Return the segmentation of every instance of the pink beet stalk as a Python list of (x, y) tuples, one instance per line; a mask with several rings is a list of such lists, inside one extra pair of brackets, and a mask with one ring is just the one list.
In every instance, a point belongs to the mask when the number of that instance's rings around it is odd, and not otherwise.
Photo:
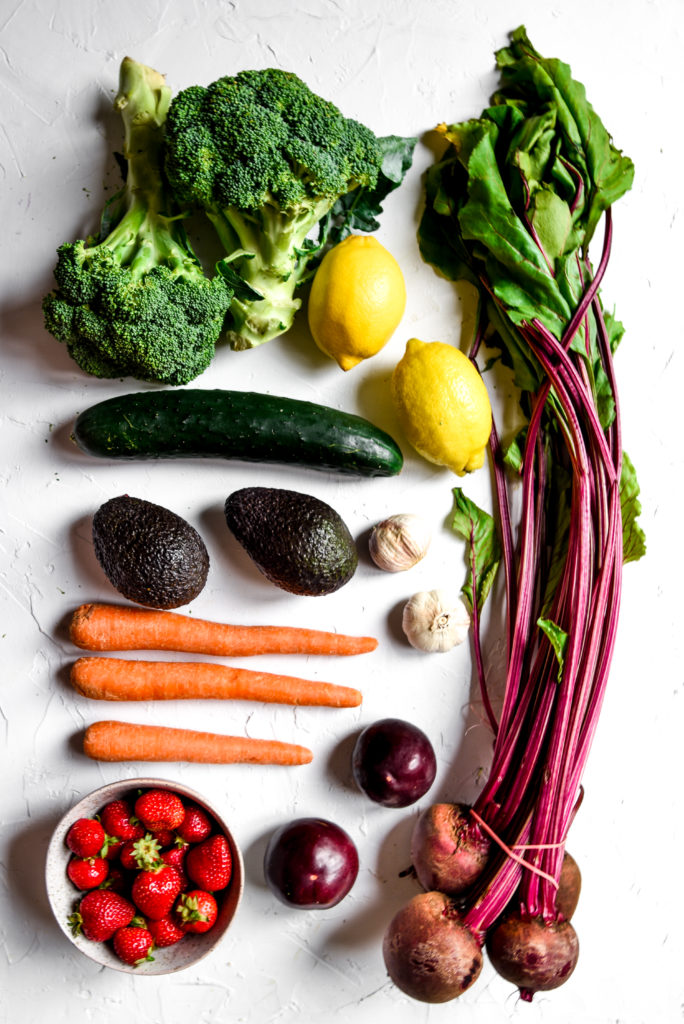
[[(603, 432), (581, 358), (570, 346), (589, 313), (596, 321), (602, 359), (615, 394), (612, 359), (596, 293), (609, 258), (612, 230), (608, 213), (601, 263), (576, 310), (562, 341), (558, 341), (538, 320), (522, 327), (521, 332), (547, 376), (533, 403), (522, 470), (522, 503), (516, 578), (508, 589), (515, 603), (504, 700), (493, 750), (491, 774), (474, 808), (504, 848), (490, 866), (464, 915), (464, 922), (475, 934), (484, 935), (518, 892), (522, 912), (530, 918), (539, 917), (549, 924), (556, 920), (555, 895), (565, 844), (602, 703), (615, 640), (622, 564), (622, 537), (619, 487), (621, 464), (619, 419)], [(536, 623), (542, 612), (538, 582), (544, 538), (543, 505), (545, 484), (544, 455), (540, 442), (546, 416), (554, 417), (572, 475), (572, 501), (565, 563), (547, 616), (565, 631), (567, 639), (561, 671)], [(502, 475), (496, 477), (499, 520), (510, 530), (510, 515)], [(515, 562), (510, 552), (504, 567), (512, 574)]]

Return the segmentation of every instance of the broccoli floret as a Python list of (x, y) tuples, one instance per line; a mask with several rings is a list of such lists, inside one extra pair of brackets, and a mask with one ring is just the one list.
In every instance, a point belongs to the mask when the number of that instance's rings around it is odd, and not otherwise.
[(173, 97), (166, 124), (166, 172), (180, 201), (203, 208), (216, 230), (231, 266), (254, 293), (236, 292), (231, 308), (233, 324), (229, 337), (233, 349), (251, 348), (287, 331), (302, 301), (294, 295), (320, 245), (309, 236), (340, 199), (356, 188), (375, 188), (383, 161), (383, 149), (374, 134), (359, 122), (344, 117), (336, 106), (313, 93), (295, 74), (276, 69), (244, 72), (222, 78), (207, 87), (193, 85)]
[(46, 327), (57, 340), (66, 343), (70, 355), (85, 372), (104, 378), (130, 376), (140, 380), (177, 385), (191, 381), (210, 364), (234, 293), (220, 274), (209, 280), (189, 244), (180, 214), (163, 175), (162, 147), (164, 123), (172, 94), (161, 74), (126, 57), (121, 65), (119, 89), (114, 106), (122, 114), (127, 175), (123, 190), (105, 207), (99, 237), (60, 245), (55, 273), (57, 289), (42, 302)]

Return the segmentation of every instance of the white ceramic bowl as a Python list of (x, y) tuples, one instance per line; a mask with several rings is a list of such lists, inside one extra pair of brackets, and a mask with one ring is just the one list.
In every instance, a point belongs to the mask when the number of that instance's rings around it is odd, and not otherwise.
[[(176, 972), (192, 966), (214, 949), (221, 940), (232, 922), (242, 894), (244, 879), (244, 870), (241, 854), (227, 824), (215, 809), (198, 793), (182, 784), (154, 778), (136, 778), (105, 786), (87, 795), (65, 814), (55, 829), (49, 845), (46, 863), (46, 882), (48, 897), (56, 920), (63, 933), (81, 952), (99, 964), (124, 972), (139, 975), (162, 975)], [(132, 967), (119, 960), (109, 943), (92, 942), (81, 935), (73, 935), (67, 920), (83, 894), (73, 886), (66, 873), (67, 863), (72, 855), (64, 842), (67, 832), (73, 822), (82, 817), (93, 817), (111, 800), (134, 796), (138, 790), (150, 788), (168, 789), (198, 804), (209, 813), (216, 823), (217, 829), (225, 834), (230, 845), (233, 863), (232, 877), (227, 891), (216, 894), (219, 909), (217, 919), (213, 927), (205, 933), (188, 935), (174, 945), (153, 951), (154, 960)]]

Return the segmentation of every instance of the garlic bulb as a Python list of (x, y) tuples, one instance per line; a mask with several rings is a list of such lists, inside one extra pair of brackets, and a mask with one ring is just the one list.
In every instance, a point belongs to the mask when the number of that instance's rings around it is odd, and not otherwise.
[(370, 555), (377, 566), (386, 571), (393, 572), (404, 571), (415, 565), (425, 556), (431, 541), (431, 531), (426, 522), (419, 516), (412, 514), (396, 514), (377, 524), (372, 531), (369, 542)]
[(417, 649), (429, 652), (444, 652), (463, 642), (467, 635), (470, 624), (470, 617), (464, 602), (457, 596), (443, 589), (415, 593), (406, 604), (403, 611), (402, 628), (410, 644)]

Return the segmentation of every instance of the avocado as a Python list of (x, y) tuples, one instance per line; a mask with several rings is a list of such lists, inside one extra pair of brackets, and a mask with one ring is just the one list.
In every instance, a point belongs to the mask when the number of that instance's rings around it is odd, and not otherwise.
[(234, 492), (226, 499), (224, 511), (228, 527), (264, 575), (277, 586), (294, 594), (320, 596), (336, 591), (349, 581), (357, 568), (358, 554), (349, 530), (337, 512), (322, 500), (307, 494), (284, 489), (261, 487), (247, 487)]
[(205, 587), (209, 566), (209, 557), (204, 542), (192, 526), (179, 516), (163, 507), (139, 498), (124, 495), (109, 500), (98, 509), (93, 518), (92, 531), (95, 554), (110, 583), (126, 598), (141, 605), (162, 609), (173, 609), (192, 601)]

